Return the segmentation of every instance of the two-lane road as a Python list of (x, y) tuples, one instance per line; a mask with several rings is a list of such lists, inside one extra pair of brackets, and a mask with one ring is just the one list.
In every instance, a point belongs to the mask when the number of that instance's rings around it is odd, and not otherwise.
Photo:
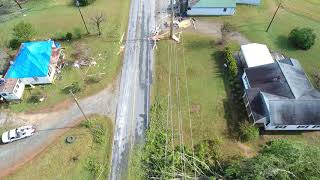
[(127, 177), (128, 162), (130, 151), (133, 145), (143, 141), (144, 132), (147, 127), (148, 121), (149, 101), (150, 93), (151, 75), (152, 77), (151, 69), (153, 57), (152, 43), (149, 40), (151, 33), (155, 28), (155, 0), (131, 0), (131, 5), (127, 38), (125, 46), (124, 62), (122, 70), (120, 87), (119, 98), (116, 116), (116, 121), (112, 158), (112, 164), (110, 176), (111, 180), (123, 179)]

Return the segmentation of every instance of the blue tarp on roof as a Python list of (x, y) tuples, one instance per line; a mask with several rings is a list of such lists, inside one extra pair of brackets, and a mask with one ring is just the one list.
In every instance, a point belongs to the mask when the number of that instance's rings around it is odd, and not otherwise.
[(15, 59), (13, 64), (10, 67), (6, 74), (5, 78), (22, 78), (39, 77), (43, 77), (47, 76), (49, 67), (52, 50), (52, 46), (54, 42), (51, 40), (47, 40), (49, 41), (43, 41), (23, 43)]

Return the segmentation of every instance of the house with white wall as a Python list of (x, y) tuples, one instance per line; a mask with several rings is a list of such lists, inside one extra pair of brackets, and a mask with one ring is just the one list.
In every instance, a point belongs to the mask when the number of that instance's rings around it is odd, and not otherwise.
[[(252, 46), (252, 52), (250, 56), (244, 56), (244, 61), (247, 65), (244, 69), (242, 77), (244, 88), (243, 100), (250, 120), (257, 126), (269, 130), (287, 131), (298, 130), (320, 130), (320, 92), (313, 87), (298, 60), (290, 58), (284, 58), (279, 60), (267, 61), (263, 58), (265, 54), (263, 52), (261, 57), (256, 51), (256, 46)], [(249, 49), (246, 49), (244, 54), (248, 54)], [(259, 61), (262, 57), (263, 61)], [(269, 60), (269, 55), (266, 56)]]
[[(19, 93), (24, 90), (24, 85), (52, 84), (56, 70), (57, 64), (59, 60), (61, 51), (61, 45), (51, 40), (46, 41), (41, 41), (22, 43), (18, 52), (11, 64), (3, 79), (3, 81), (0, 85), (0, 95), (8, 101), (13, 100), (19, 100), (23, 95)], [(18, 95), (13, 88), (14, 82), (18, 83)], [(11, 93), (15, 96), (6, 96)]]

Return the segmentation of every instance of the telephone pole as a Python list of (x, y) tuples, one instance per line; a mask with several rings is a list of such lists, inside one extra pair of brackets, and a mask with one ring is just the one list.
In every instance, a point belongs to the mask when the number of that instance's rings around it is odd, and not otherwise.
[[(17, 0), (14, 0), (17, 5), (18, 5), (21, 10), (22, 8), (20, 4)], [(1, 6), (0, 5), (0, 7), (1, 7)]]
[(269, 29), (273, 22), (276, 15), (278, 11), (281, 6), (281, 2), (280, 2), (271, 20), (266, 30), (267, 33)]
[(174, 26), (173, 28), (174, 24), (174, 15), (175, 15), (174, 11), (174, 7), (173, 2), (175, 0), (170, 0), (171, 5), (170, 3), (171, 9), (171, 16), (170, 31), (170, 38), (173, 38), (174, 32)]
[(86, 120), (88, 121), (88, 119), (80, 105), (81, 104), (79, 104), (77, 99), (72, 91), (73, 90), (70, 90), (70, 94), (71, 94), (76, 104), (83, 115)]
[(91, 34), (90, 33), (85, 22), (84, 18), (80, 9), (80, 4), (78, 0), (76, 0), (76, 5), (78, 8), (78, 10), (82, 19), (84, 25), (87, 32), (87, 34)]

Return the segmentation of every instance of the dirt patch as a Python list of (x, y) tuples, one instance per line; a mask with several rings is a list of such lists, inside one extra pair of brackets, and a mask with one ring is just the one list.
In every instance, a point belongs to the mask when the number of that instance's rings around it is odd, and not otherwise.
[(242, 143), (238, 142), (237, 145), (241, 150), (241, 151), (244, 155), (246, 157), (252, 157), (256, 154), (254, 150), (250, 147)]
[[(211, 22), (203, 20), (197, 20), (196, 25), (196, 30), (192, 28), (190, 28), (186, 31), (189, 31), (203, 34), (211, 36), (213, 36), (218, 39), (222, 39), (222, 34), (221, 29), (223, 25), (223, 23), (219, 22)], [(252, 43), (247, 38), (240, 33), (238, 32), (232, 32), (227, 34), (227, 40), (235, 41), (242, 45)]]

